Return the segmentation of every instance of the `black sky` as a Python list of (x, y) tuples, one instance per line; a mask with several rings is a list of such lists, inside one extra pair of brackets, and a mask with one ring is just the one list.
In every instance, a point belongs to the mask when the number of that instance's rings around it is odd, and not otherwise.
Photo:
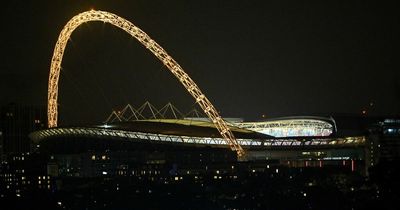
[[(53, 49), (61, 29), (74, 15), (92, 8), (112, 12), (131, 21), (158, 42), (189, 74), (224, 116), (258, 120), (263, 113), (268, 117), (338, 113), (359, 113), (373, 101), (374, 106), (368, 108), (372, 115), (400, 114), (399, 31), (399, 18), (397, 7), (386, 2), (342, 1), (253, 1), (191, 1), (139, 0), (118, 1), (15, 1), (6, 3), (2, 10), (2, 27), (1, 38), (2, 60), (0, 70), (1, 105), (13, 102), (24, 104), (46, 104), (48, 72)], [(159, 106), (171, 101), (184, 111), (188, 111), (195, 106), (194, 101), (178, 82), (158, 60), (135, 40), (118, 28), (104, 23), (89, 23), (81, 26), (74, 32), (65, 52), (60, 82), (59, 99), (62, 123), (98, 122), (104, 120), (112, 108), (121, 106), (127, 103), (138, 105), (148, 100)]]

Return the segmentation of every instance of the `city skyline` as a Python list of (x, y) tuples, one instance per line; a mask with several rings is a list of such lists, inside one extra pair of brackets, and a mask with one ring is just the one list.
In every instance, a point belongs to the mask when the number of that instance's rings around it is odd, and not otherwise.
[(399, 34), (397, 6), (388, 3), (360, 2), (238, 1), (127, 0), (113, 1), (45, 1), (7, 1), (2, 11), (3, 25), (0, 44), (3, 51), (0, 69), (0, 139), (0, 205), (13, 209), (271, 209), (396, 209), (399, 197), (400, 123), (400, 78), (397, 47)]
[[(384, 115), (399, 114), (400, 94), (395, 49), (397, 43), (396, 12), (388, 5), (376, 5), (365, 3), (306, 4), (299, 3), (229, 2), (209, 2), (195, 3), (175, 1), (171, 3), (138, 1), (131, 3), (123, 2), (117, 3), (92, 2), (66, 4), (61, 2), (33, 3), (8, 3), (4, 15), (11, 19), (6, 25), (12, 32), (2, 35), (2, 47), (5, 51), (1, 75), (1, 88), (7, 92), (0, 97), (2, 104), (12, 102), (45, 105), (47, 100), (47, 85), (51, 56), (59, 33), (68, 20), (81, 12), (91, 9), (110, 11), (133, 22), (164, 47), (196, 82), (224, 117), (261, 118), (262, 114), (269, 117), (340, 112), (361, 114), (365, 108), (372, 114)], [(160, 105), (170, 101), (189, 110), (196, 104), (185, 90), (163, 65), (136, 41), (117, 28), (105, 23), (90, 23), (79, 27), (73, 34), (65, 53), (60, 80), (60, 109), (65, 122), (97, 122), (106, 118), (112, 108), (134, 102), (139, 104), (147, 100)]]

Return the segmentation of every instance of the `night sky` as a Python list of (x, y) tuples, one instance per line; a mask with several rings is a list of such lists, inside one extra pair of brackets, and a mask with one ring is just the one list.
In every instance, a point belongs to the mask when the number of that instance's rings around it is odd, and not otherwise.
[[(193, 79), (224, 117), (242, 117), (248, 120), (258, 120), (264, 114), (267, 118), (294, 115), (324, 115), (332, 113), (359, 113), (366, 108), (369, 115), (385, 115), (400, 114), (399, 31), (399, 13), (396, 6), (386, 2), (340, 1), (256, 1), (183, 1), (148, 0), (114, 1), (19, 1), (3, 4), (1, 13), (2, 19), (1, 41), (2, 59), (0, 70), (1, 105), (13, 102), (20, 104), (46, 105), (48, 75), (52, 53), (60, 31), (70, 18), (79, 13), (91, 9), (109, 11), (127, 19), (143, 30), (167, 51)], [(137, 107), (147, 100), (160, 107), (170, 101), (185, 112), (197, 106), (192, 98), (166, 67), (136, 40), (112, 25), (100, 22), (91, 22), (80, 26), (73, 34), (65, 52), (60, 80), (59, 95), (61, 124), (102, 122), (113, 109), (129, 103)]]

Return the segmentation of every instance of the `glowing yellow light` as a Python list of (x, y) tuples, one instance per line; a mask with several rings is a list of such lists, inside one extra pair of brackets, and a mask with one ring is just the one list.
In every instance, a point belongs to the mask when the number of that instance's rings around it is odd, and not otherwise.
[(109, 12), (101, 11), (96, 11), (92, 9), (92, 10), (81, 13), (75, 16), (65, 25), (60, 34), (56, 44), (51, 62), (48, 87), (48, 127), (57, 127), (58, 109), (58, 84), (60, 73), (61, 65), (65, 48), (72, 33), (77, 27), (84, 23), (94, 21), (100, 21), (109, 23), (120, 28), (128, 33), (135, 38), (155, 55), (171, 72), (182, 84), (192, 96), (215, 125), (221, 135), (233, 151), (236, 151), (238, 158), (243, 158), (245, 154), (244, 150), (238, 143), (236, 139), (224, 120), (220, 116), (218, 112), (205, 95), (201, 91), (196, 84), (175, 60), (160, 46), (143, 31), (127, 20)]

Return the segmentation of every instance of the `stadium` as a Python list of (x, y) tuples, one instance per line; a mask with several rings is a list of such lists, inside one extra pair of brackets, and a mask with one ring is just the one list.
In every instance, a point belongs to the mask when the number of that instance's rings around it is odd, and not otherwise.
[[(366, 139), (361, 131), (354, 131), (345, 135), (337, 128), (336, 122), (332, 117), (302, 116), (278, 118), (255, 122), (246, 122), (239, 118), (225, 118), (236, 139), (246, 152), (246, 159), (238, 160), (235, 152), (230, 150), (213, 123), (207, 119), (199, 116), (198, 112), (194, 110), (195, 116), (184, 115), (170, 103), (159, 109), (147, 102), (135, 110), (130, 104), (118, 111), (113, 111), (104, 123), (98, 125), (70, 127), (63, 127), (51, 128), (34, 132), (30, 136), (38, 149), (55, 157), (58, 167), (67, 174), (79, 174), (79, 176), (93, 176), (101, 174), (133, 173), (129, 171), (119, 171), (118, 168), (134, 168), (128, 165), (142, 166), (152, 164), (168, 168), (172, 164), (176, 164), (188, 171), (199, 170), (199, 168), (215, 166), (223, 172), (223, 165), (230, 165), (242, 162), (249, 162), (256, 163), (264, 167), (268, 164), (283, 165), (290, 167), (308, 167), (347, 166), (352, 170), (362, 167), (364, 158), (364, 147)], [(87, 165), (88, 161), (100, 161), (92, 164)], [(83, 167), (89, 172), (82, 172)]]
[[(323, 116), (303, 116), (287, 117), (254, 122), (246, 122), (240, 119), (222, 118), (217, 110), (197, 85), (184, 70), (165, 50), (143, 31), (128, 20), (108, 12), (92, 10), (75, 15), (65, 26), (60, 34), (54, 50), (49, 74), (47, 120), (49, 128), (31, 133), (30, 137), (33, 141), (36, 149), (43, 153), (48, 153), (54, 161), (55, 173), (74, 176), (90, 176), (132, 173), (138, 168), (168, 167), (178, 164), (180, 169), (187, 168), (187, 174), (194, 170), (207, 171), (210, 166), (221, 168), (229, 166), (232, 170), (235, 164), (247, 162), (260, 163), (260, 168), (273, 164), (291, 167), (321, 167), (329, 165), (351, 165), (351, 171), (356, 169), (355, 163), (364, 159), (365, 136), (363, 130), (347, 133), (342, 133), (335, 118)], [(139, 41), (144, 46), (174, 75), (203, 111), (206, 117), (183, 115), (170, 103), (158, 110), (148, 102), (136, 109), (129, 105), (122, 109), (112, 112), (105, 122), (97, 125), (71, 126), (58, 126), (58, 85), (64, 50), (73, 31), (82, 23), (100, 21), (111, 24), (123, 30)], [(151, 115), (146, 117), (143, 110), (148, 110)]]

